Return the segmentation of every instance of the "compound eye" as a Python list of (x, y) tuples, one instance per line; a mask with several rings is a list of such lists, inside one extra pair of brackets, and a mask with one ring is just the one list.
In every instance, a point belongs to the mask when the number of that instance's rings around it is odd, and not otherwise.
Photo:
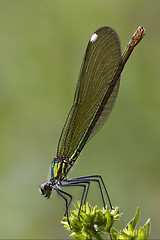
[(40, 188), (42, 195), (44, 195), (45, 198), (46, 196), (49, 200), (52, 191), (52, 187), (49, 185), (51, 184), (45, 183), (43, 184), (42, 184)]

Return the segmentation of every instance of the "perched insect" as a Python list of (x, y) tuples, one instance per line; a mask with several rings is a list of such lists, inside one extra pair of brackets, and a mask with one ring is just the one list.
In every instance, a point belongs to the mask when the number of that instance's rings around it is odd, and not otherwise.
[(93, 175), (67, 179), (67, 174), (76, 161), (83, 148), (90, 138), (97, 132), (109, 115), (114, 105), (117, 95), (119, 87), (120, 77), (123, 68), (134, 48), (141, 40), (145, 34), (144, 27), (139, 27), (131, 39), (124, 52), (121, 57), (120, 43), (119, 39), (115, 31), (109, 27), (102, 27), (95, 32), (90, 39), (87, 47), (80, 72), (73, 103), (62, 131), (58, 145), (57, 156), (51, 163), (51, 176), (49, 180), (40, 187), (42, 194), (49, 199), (53, 188), (65, 201), (66, 205), (65, 215), (68, 217), (68, 209), (72, 199), (72, 195), (61, 189), (64, 187), (73, 186), (77, 186), (83, 189), (80, 205), (85, 204), (91, 182), (97, 182), (99, 187), (104, 207), (106, 206), (103, 190), (107, 196), (111, 209), (112, 205), (106, 188), (103, 180), (100, 175)]

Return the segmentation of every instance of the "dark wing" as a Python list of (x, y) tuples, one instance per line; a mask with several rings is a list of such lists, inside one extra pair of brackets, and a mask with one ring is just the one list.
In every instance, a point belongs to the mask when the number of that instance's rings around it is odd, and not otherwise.
[[(101, 101), (101, 99), (107, 90), (109, 83), (116, 68), (120, 60), (121, 54), (119, 38), (118, 37), (114, 30), (108, 27), (104, 27), (97, 30), (92, 36), (88, 44), (82, 65), (77, 85), (73, 103), (61, 134), (58, 146), (57, 155), (59, 157), (65, 156), (70, 157), (75, 150), (78, 146), (83, 136), (84, 138), (85, 131), (91, 121), (94, 121), (94, 114)], [(89, 137), (89, 139), (97, 132), (109, 115), (112, 109), (118, 92), (119, 84), (119, 79), (100, 116)]]

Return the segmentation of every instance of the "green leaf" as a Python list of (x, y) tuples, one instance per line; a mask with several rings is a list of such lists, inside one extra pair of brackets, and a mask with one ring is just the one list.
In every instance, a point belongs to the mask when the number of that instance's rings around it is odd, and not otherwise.
[(149, 239), (150, 230), (151, 226), (150, 219), (148, 219), (146, 223), (145, 222), (144, 226), (139, 229), (138, 234), (137, 240), (144, 240)]
[(139, 217), (139, 209), (137, 206), (137, 210), (135, 216), (135, 217), (129, 222), (132, 226), (134, 230), (137, 225)]

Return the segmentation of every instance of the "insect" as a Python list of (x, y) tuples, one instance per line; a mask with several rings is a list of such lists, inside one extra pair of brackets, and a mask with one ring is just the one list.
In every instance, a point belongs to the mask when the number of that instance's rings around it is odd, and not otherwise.
[(123, 69), (128, 59), (134, 48), (142, 39), (145, 33), (144, 27), (140, 26), (132, 37), (123, 54), (121, 56), (120, 43), (117, 33), (112, 28), (106, 27), (99, 28), (91, 37), (88, 44), (84, 57), (74, 97), (73, 105), (70, 110), (61, 134), (58, 145), (57, 155), (53, 160), (51, 164), (51, 176), (49, 180), (40, 187), (41, 192), (46, 198), (50, 198), (51, 193), (53, 188), (64, 200), (66, 208), (65, 214), (68, 220), (68, 209), (72, 200), (72, 195), (67, 192), (62, 190), (64, 187), (75, 186), (83, 188), (80, 206), (86, 203), (88, 193), (91, 182), (97, 182), (99, 187), (104, 207), (106, 206), (103, 191), (104, 191), (108, 199), (110, 207), (113, 208), (106, 188), (103, 180), (100, 175), (92, 175), (67, 179), (67, 175), (69, 171), (75, 163), (84, 146), (89, 140), (100, 128), (109, 115), (114, 105), (119, 88), (120, 76)]

